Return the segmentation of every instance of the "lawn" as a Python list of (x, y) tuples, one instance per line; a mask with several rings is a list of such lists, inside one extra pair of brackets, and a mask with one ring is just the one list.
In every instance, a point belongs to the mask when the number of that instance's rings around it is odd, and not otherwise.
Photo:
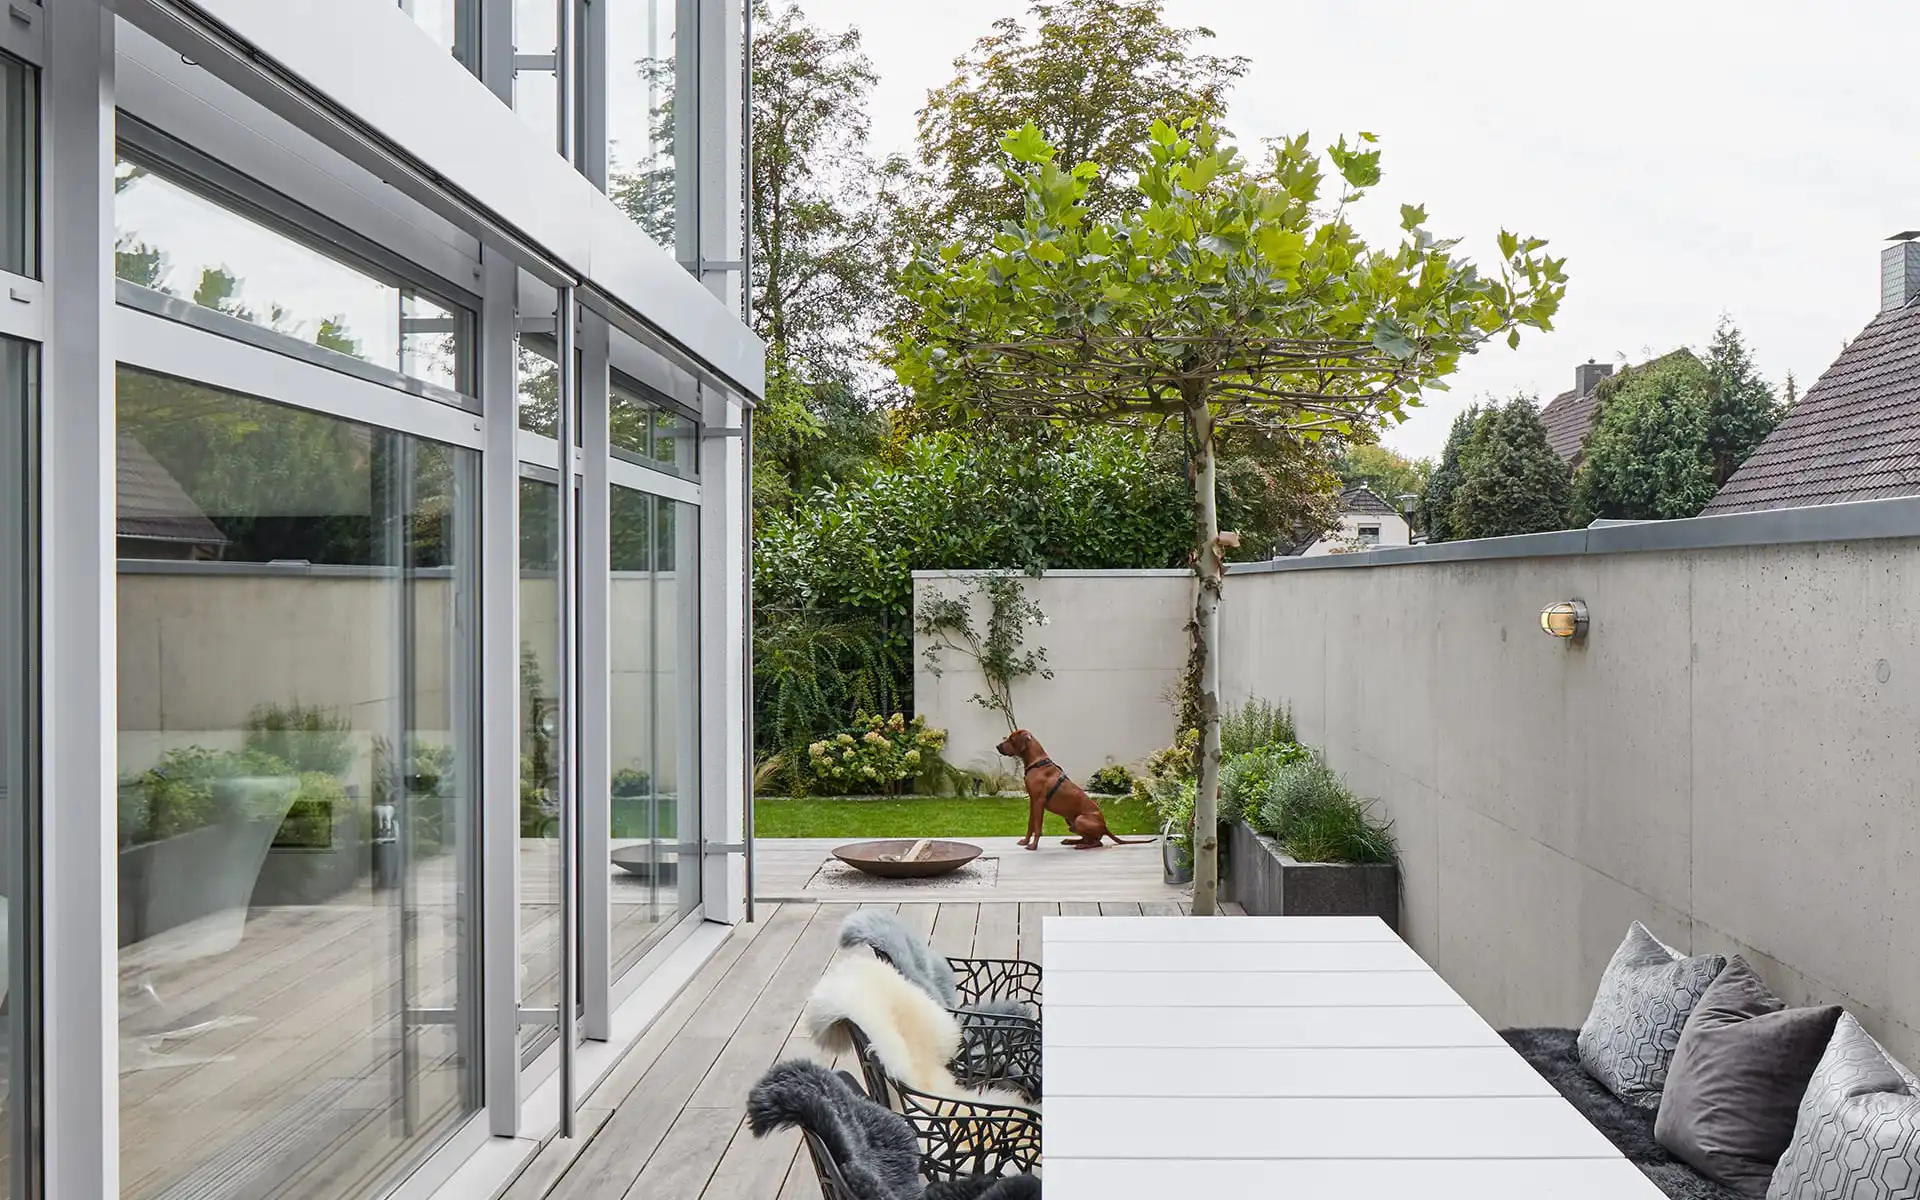
[[(755, 805), (755, 835), (761, 838), (795, 838), (1018, 837), (1025, 834), (1029, 803), (1024, 796), (973, 798), (939, 797), (903, 797), (895, 799), (757, 798)], [(1096, 797), (1114, 833), (1125, 837), (1159, 832), (1148, 805), (1126, 797)], [(1050, 835), (1068, 836), (1063, 819), (1048, 812), (1043, 830)]]

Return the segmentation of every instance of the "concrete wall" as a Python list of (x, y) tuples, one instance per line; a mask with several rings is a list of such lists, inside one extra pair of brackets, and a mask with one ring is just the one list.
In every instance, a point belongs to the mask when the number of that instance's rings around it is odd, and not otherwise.
[[(1134, 763), (1172, 740), (1173, 712), (1169, 698), (1186, 656), (1186, 626), (1192, 607), (1192, 573), (1185, 571), (1095, 572), (1063, 571), (1022, 582), (1049, 620), (1044, 628), (1027, 630), (1025, 646), (1046, 648), (1053, 679), (1031, 678), (1014, 689), (1014, 713), (1066, 770), (1082, 779), (1106, 763)], [(930, 724), (949, 729), (947, 757), (960, 766), (1008, 771), (1015, 765), (993, 751), (1008, 730), (1002, 717), (970, 701), (987, 690), (976, 663), (952, 652), (941, 655), (942, 673), (936, 677), (926, 660), (927, 637), (915, 639), (915, 706)], [(980, 578), (974, 573), (915, 573), (914, 581), (916, 612), (930, 595), (971, 593)], [(988, 605), (974, 594), (974, 627), (984, 631)]]
[[(1292, 703), (1303, 735), (1393, 818), (1402, 845), (1405, 934), (1478, 1010), (1497, 1024), (1578, 1024), (1609, 955), (1633, 918), (1681, 948), (1743, 953), (1789, 1002), (1842, 1002), (1908, 1063), (1920, 1063), (1920, 500), (1904, 500), (1268, 564), (1229, 578), (1223, 634), (1227, 701), (1255, 694)], [(1539, 610), (1569, 597), (1589, 604), (1593, 622), (1585, 645), (1560, 642), (1539, 630)]]

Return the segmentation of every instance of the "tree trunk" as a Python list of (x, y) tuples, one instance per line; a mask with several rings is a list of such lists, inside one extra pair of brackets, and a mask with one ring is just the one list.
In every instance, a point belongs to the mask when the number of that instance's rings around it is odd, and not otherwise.
[(1218, 648), (1218, 614), (1224, 573), (1222, 551), (1219, 545), (1213, 418), (1201, 388), (1186, 393), (1194, 519), (1196, 587), (1189, 666), (1196, 687), (1200, 740), (1196, 765), (1197, 785), (1192, 840), (1194, 889), (1191, 913), (1198, 917), (1217, 913), (1219, 872), (1218, 786), (1221, 751)]

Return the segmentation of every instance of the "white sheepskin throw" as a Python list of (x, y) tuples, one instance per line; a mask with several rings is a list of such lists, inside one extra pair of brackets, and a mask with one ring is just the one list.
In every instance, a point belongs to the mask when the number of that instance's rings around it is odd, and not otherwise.
[(970, 1090), (957, 1082), (946, 1066), (960, 1050), (961, 1032), (957, 1020), (926, 992), (878, 958), (859, 956), (843, 959), (828, 970), (810, 996), (804, 1018), (810, 1036), (824, 1049), (837, 1054), (853, 1049), (847, 1023), (859, 1026), (890, 1076), (914, 1090), (941, 1097), (974, 1100), (992, 1104), (1031, 1107), (1014, 1092)]

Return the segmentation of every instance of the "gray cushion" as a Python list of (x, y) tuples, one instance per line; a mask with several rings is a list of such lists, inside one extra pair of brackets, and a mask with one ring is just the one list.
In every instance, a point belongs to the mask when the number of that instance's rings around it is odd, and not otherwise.
[(1850, 1014), (1843, 1016), (1809, 1084), (1789, 1146), (1778, 1164), (1766, 1194), (1767, 1200), (1911, 1200), (1920, 1195), (1920, 1098), (1912, 1094), (1911, 1075), (1890, 1059)]
[(1765, 1196), (1772, 1174), (1791, 1139), (1808, 1082), (1824, 1054), (1843, 1010), (1838, 1006), (1790, 1009), (1764, 985), (1744, 959), (1735, 955), (1701, 997), (1688, 1020), (1671, 1063), (1654, 1128), (1659, 1144), (1706, 1176), (1756, 1200)]
[(1579, 1033), (1578, 1046), (1582, 1066), (1620, 1098), (1644, 1108), (1657, 1108), (1673, 1054), (1694, 1004), (1726, 963), (1720, 954), (1685, 957), (1659, 941), (1636, 920), (1605, 970), (1592, 1008)]

